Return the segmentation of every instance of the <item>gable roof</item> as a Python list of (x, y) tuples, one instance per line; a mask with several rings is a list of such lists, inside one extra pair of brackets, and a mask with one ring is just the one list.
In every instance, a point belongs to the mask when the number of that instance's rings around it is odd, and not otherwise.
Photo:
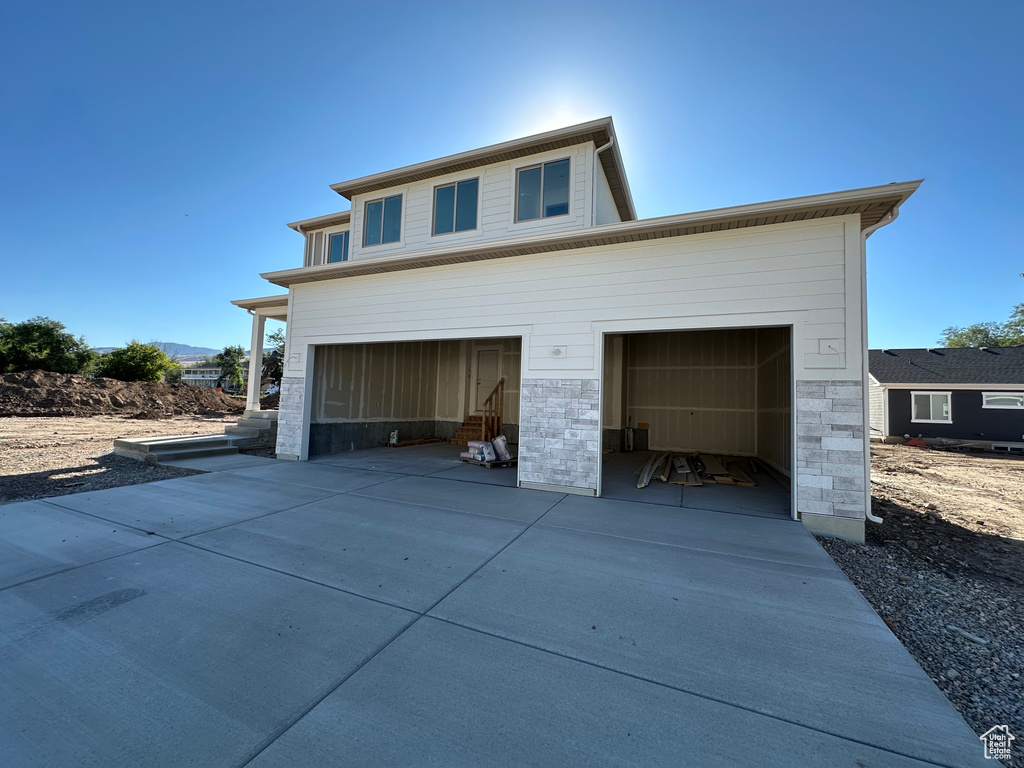
[(1008, 347), (911, 349), (891, 350), (869, 349), (869, 372), (879, 384), (1019, 384), (1024, 386), (1024, 346)]
[(434, 249), (407, 254), (369, 258), (262, 273), (260, 277), (285, 288), (295, 284), (467, 262), (668, 238), (855, 214), (859, 215), (861, 230), (866, 231), (895, 212), (920, 186), (920, 180), (879, 186), (657, 218), (633, 221), (456, 246), (450, 249)]
[(598, 155), (620, 217), (623, 221), (636, 220), (636, 214), (617, 142), (611, 116), (596, 120), (448, 156), (331, 185), (331, 189), (351, 201), (353, 196), (528, 156), (552, 150), (593, 141), (598, 149), (613, 141), (612, 146)]

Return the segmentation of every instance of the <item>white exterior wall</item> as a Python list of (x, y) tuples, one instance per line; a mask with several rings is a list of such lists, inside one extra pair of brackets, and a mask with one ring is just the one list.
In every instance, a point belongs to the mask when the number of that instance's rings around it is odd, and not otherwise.
[(619, 223), (621, 219), (603, 168), (599, 162), (596, 165), (594, 201), (594, 224), (598, 226), (615, 223)]
[(885, 390), (869, 376), (868, 381), (870, 427), (871, 437), (878, 438), (885, 437), (884, 410), (884, 406)]
[[(635, 331), (789, 325), (793, 327), (793, 380), (863, 382), (862, 277), (863, 267), (859, 216), (853, 215), (613, 246), (599, 247), (300, 284), (291, 288), (285, 377), (304, 378), (311, 345), (380, 341), (521, 336), (523, 340), (522, 375), (524, 389), (544, 390), (546, 381), (583, 381), (581, 393), (602, 376), (603, 334)], [(521, 233), (508, 229), (515, 162), (506, 166), (503, 192), (485, 187), (484, 201), (501, 199), (503, 208), (487, 226), (504, 227), (503, 236)], [(429, 230), (429, 210), (407, 205), (403, 230), (408, 245)], [(592, 491), (600, 490), (598, 469), (580, 482)], [(302, 455), (302, 444), (279, 444), (279, 453)], [(586, 194), (574, 198), (574, 210), (586, 218)], [(531, 437), (525, 431), (520, 438), (523, 452)], [(431, 191), (438, 179), (422, 187)]]
[[(585, 227), (592, 224), (594, 202), (590, 182), (593, 171), (594, 144), (588, 143), (501, 163), (489, 165), (409, 185), (395, 187), (353, 197), (351, 211), (350, 260), (354, 260), (425, 251)], [(515, 222), (516, 169), (569, 157), (571, 162), (570, 212), (566, 215), (524, 222)], [(471, 231), (432, 235), (434, 187), (473, 178), (479, 178), (477, 229)], [(368, 247), (362, 245), (365, 202), (397, 194), (403, 195), (401, 238), (398, 242)], [(347, 224), (308, 232), (307, 239), (320, 245), (315, 252), (307, 245), (305, 265), (326, 263), (326, 237), (317, 240), (318, 233), (326, 235), (349, 229)], [(611, 213), (604, 213), (602, 223), (619, 222), (617, 212), (611, 200)], [(597, 168), (610, 201), (612, 197), (602, 170)]]

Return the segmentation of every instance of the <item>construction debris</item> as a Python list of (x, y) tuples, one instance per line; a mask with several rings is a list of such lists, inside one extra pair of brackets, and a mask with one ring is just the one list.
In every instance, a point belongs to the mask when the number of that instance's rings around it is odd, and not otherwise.
[(653, 453), (636, 473), (638, 475), (637, 488), (645, 488), (654, 478), (664, 482), (686, 486), (700, 486), (706, 483), (712, 483), (745, 487), (755, 487), (758, 483), (751, 477), (759, 472), (753, 459), (738, 457), (715, 456), (710, 454), (695, 454), (691, 456), (667, 453)]

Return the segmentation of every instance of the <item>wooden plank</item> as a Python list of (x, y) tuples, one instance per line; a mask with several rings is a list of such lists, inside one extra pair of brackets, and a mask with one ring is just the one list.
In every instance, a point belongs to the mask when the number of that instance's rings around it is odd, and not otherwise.
[(726, 465), (730, 476), (736, 485), (755, 488), (756, 484), (740, 465), (738, 461), (732, 460), (727, 460)]
[(673, 472), (668, 482), (674, 484), (678, 484), (686, 486), (700, 486), (703, 484), (698, 474), (695, 469), (686, 457), (674, 455), (672, 456)]
[(667, 482), (670, 472), (673, 466), (672, 463), (672, 454), (667, 454), (667, 459), (664, 463), (664, 469), (658, 477), (663, 482)]
[(729, 475), (725, 468), (717, 458), (708, 454), (700, 454), (699, 458), (704, 465), (706, 474), (718, 476), (721, 475)]
[(669, 454), (666, 453), (662, 454), (657, 454), (653, 455), (644, 468), (637, 485), (638, 488), (646, 487), (663, 462), (667, 461)]

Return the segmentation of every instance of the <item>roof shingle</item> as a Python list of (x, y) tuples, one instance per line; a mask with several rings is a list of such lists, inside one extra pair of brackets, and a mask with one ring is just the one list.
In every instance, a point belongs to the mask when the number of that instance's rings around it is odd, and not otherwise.
[(1024, 346), (1008, 347), (869, 350), (869, 372), (881, 384), (1021, 384), (1024, 388)]

